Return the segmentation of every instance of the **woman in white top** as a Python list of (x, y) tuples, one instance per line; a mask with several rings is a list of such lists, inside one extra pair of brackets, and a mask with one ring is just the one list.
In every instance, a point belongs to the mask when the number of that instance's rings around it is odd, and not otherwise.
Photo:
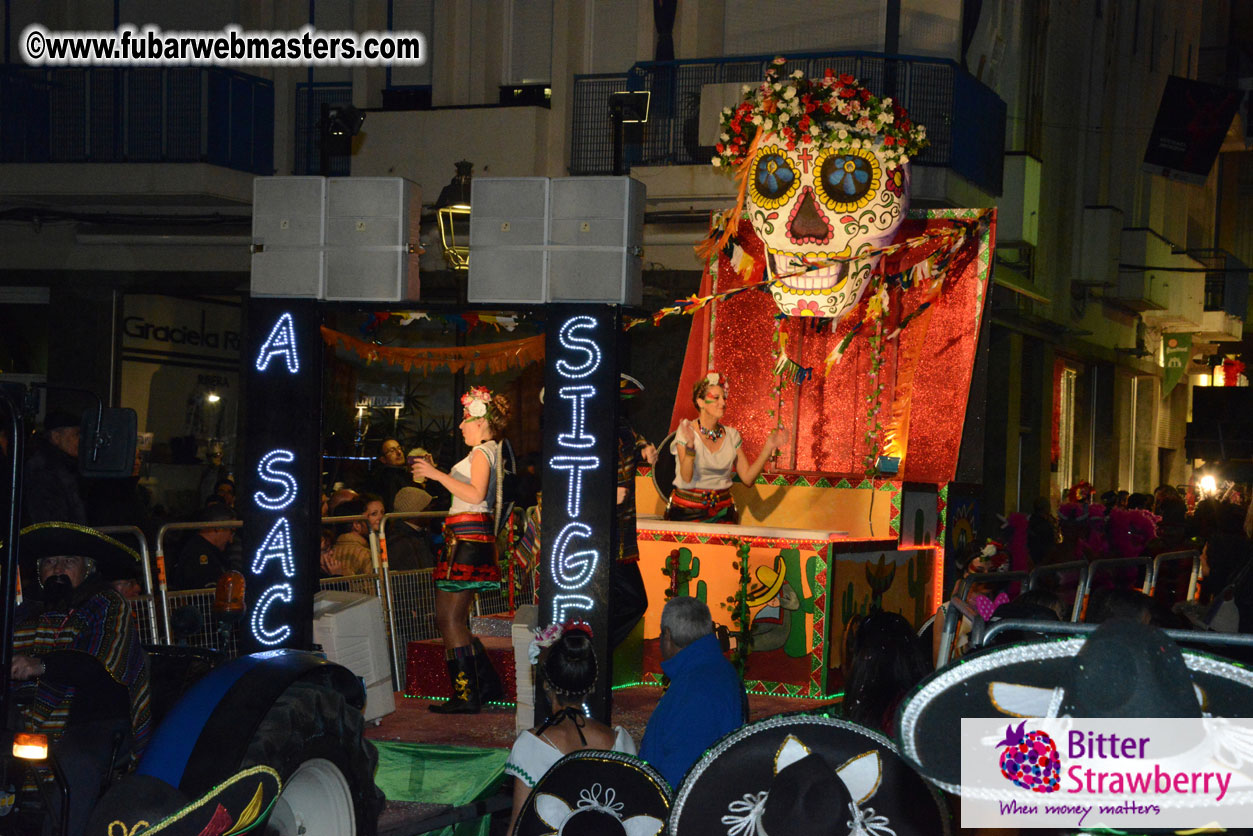
[(620, 726), (612, 728), (583, 714), (582, 704), (596, 684), (597, 664), (590, 627), (582, 622), (563, 626), (555, 625), (539, 632), (531, 647), (532, 657), (538, 652), (538, 679), (552, 709), (549, 718), (535, 729), (521, 732), (513, 745), (504, 772), (515, 777), (513, 811), (507, 832), (512, 833), (516, 819), (532, 787), (563, 756), (580, 749), (604, 749), (636, 755), (637, 749), (630, 735)]
[(434, 571), (436, 623), (443, 640), (453, 696), (447, 703), (431, 705), (430, 710), (439, 713), (478, 713), (482, 703), (504, 698), (503, 689), (480, 641), (471, 635), (467, 626), (469, 609), (477, 589), (498, 589), (500, 581), (493, 511), (499, 500), (500, 439), (504, 434), (510, 412), (509, 400), (480, 386), (472, 388), (462, 397), (463, 419), (459, 427), (470, 452), (446, 474), (426, 459), (416, 459), (411, 468), (415, 480), (431, 479), (445, 487), (453, 497), (444, 529), (448, 544)]
[(693, 402), (699, 413), (696, 421), (680, 420), (671, 449), (678, 465), (665, 519), (691, 522), (738, 523), (738, 516), (730, 490), (733, 475), (737, 475), (743, 484), (752, 486), (768, 460), (786, 439), (786, 432), (780, 427), (771, 432), (759, 456), (750, 464), (742, 446), (741, 436), (734, 428), (721, 424), (727, 401), (727, 380), (717, 372), (710, 372), (695, 385), (693, 392)]

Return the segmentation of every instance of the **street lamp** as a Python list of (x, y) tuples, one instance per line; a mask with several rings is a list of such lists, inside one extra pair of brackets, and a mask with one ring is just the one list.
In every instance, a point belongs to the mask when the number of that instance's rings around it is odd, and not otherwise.
[(468, 271), (471, 180), (473, 163), (463, 160), (455, 163), (456, 173), (450, 183), (441, 190), (436, 206), (443, 255), (450, 268), (455, 271)]

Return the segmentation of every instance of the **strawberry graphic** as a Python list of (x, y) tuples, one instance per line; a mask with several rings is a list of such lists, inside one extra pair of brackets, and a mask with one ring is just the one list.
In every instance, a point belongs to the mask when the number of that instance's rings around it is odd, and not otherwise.
[(1024, 733), (1025, 721), (1015, 729), (1011, 725), (1007, 727), (1004, 740), (996, 745), (1004, 747), (1000, 757), (999, 764), (1003, 775), (1014, 784), (1034, 792), (1049, 793), (1059, 790), (1060, 762), (1057, 746), (1047, 733), (1040, 731)]

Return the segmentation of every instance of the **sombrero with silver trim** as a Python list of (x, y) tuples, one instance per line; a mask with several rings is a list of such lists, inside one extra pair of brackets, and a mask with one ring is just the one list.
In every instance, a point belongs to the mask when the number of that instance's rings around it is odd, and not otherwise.
[(164, 781), (146, 776), (132, 776), (106, 795), (92, 812), (87, 831), (92, 836), (157, 836), (230, 836), (261, 831), (268, 820), (281, 788), (280, 775), (269, 766), (256, 766), (240, 771), (191, 803), (180, 803), (186, 799)]
[(878, 733), (849, 721), (808, 714), (789, 714), (772, 717), (737, 729), (714, 745), (688, 773), (676, 794), (666, 832), (672, 836), (779, 836), (816, 833), (855, 836), (934, 836), (950, 833), (949, 815), (937, 793), (900, 757), (894, 744)]
[(1253, 703), (1253, 671), (1227, 660), (1176, 645), (1159, 629), (1128, 620), (1111, 620), (1086, 636), (990, 648), (973, 653), (927, 677), (902, 703), (897, 716), (902, 755), (927, 778), (946, 791), (961, 794), (960, 769), (961, 718), (1007, 717), (1242, 717)]
[(20, 560), (24, 566), (37, 569), (38, 561), (46, 557), (77, 556), (94, 561), (99, 572), (108, 580), (138, 577), (143, 565), (137, 552), (115, 539), (93, 528), (71, 522), (43, 522), (26, 527), (20, 531)]
[(670, 806), (669, 785), (654, 768), (635, 757), (612, 751), (580, 750), (565, 756), (550, 768), (535, 785), (520, 811), (513, 833), (519, 836), (656, 836), (663, 830)]

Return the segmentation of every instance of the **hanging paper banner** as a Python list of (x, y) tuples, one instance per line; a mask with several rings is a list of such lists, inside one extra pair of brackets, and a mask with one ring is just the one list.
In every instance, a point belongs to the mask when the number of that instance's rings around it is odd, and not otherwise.
[(377, 345), (322, 326), (321, 331), (324, 342), (332, 347), (339, 346), (370, 362), (380, 361), (402, 367), (405, 371), (416, 370), (427, 374), (442, 369), (454, 373), (465, 370), (474, 374), (495, 373), (540, 362), (545, 352), (543, 335), (516, 340), (471, 346), (459, 346), (440, 348), (400, 348)]
[(1192, 342), (1192, 335), (1188, 333), (1172, 333), (1164, 336), (1164, 375), (1162, 395), (1163, 399), (1169, 396), (1174, 387), (1182, 378), (1189, 362)]

